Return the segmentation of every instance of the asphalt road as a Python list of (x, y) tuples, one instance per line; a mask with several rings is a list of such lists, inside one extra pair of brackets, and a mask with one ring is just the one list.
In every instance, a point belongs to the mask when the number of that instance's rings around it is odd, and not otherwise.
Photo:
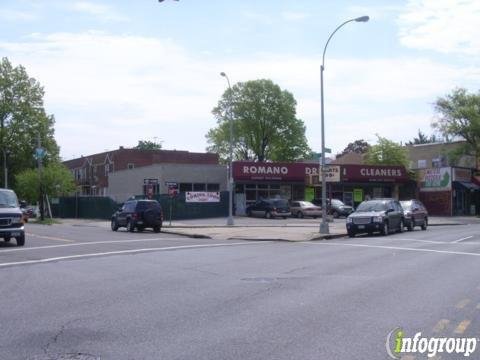
[[(149, 359), (388, 359), (385, 343), (389, 332), (400, 326), (409, 338), (422, 331), (422, 336), (480, 338), (480, 225), (436, 227), (383, 237), (379, 236), (302, 243), (230, 241), (182, 238), (166, 234), (113, 232), (101, 227), (28, 226), (27, 246), (23, 249), (10, 246), (0, 247), (0, 302), (0, 322), (3, 332), (0, 342), (0, 359), (89, 359)], [(427, 359), (426, 355), (412, 354), (403, 359)], [(441, 354), (441, 359), (459, 359), (465, 356)], [(480, 360), (480, 348), (469, 357)]]

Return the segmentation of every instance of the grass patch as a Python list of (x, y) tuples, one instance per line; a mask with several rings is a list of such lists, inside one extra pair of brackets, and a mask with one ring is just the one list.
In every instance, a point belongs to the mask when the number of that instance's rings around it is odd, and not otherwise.
[(29, 222), (29, 223), (36, 224), (46, 225), (61, 224), (61, 221), (60, 221), (56, 219), (45, 218), (43, 221), (38, 218), (34, 219), (30, 219)]

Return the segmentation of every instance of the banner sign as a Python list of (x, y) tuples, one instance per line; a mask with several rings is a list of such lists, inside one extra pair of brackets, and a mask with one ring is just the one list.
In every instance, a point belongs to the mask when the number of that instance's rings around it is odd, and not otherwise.
[(439, 168), (425, 169), (419, 173), (420, 177), (420, 191), (442, 191), (451, 190), (451, 182), (452, 176), (450, 167), (442, 167), (444, 168)]
[(215, 202), (220, 202), (220, 192), (186, 192), (186, 202), (198, 203)]

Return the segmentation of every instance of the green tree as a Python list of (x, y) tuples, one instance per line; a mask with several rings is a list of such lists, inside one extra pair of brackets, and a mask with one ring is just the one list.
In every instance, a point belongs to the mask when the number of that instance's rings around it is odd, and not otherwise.
[(369, 145), (365, 140), (362, 139), (349, 143), (345, 149), (336, 156), (338, 157), (342, 156), (348, 153), (354, 153), (363, 154), (367, 152), (370, 147), (370, 143)]
[(406, 148), (403, 147), (399, 144), (385, 138), (381, 137), (377, 135), (378, 140), (376, 145), (372, 145), (368, 150), (366, 154), (365, 159), (366, 164), (373, 165), (402, 165), (408, 168), (409, 162)]
[(25, 200), (32, 203), (37, 201), (40, 196), (40, 190), (51, 198), (69, 194), (75, 191), (76, 187), (73, 176), (69, 169), (59, 162), (52, 162), (42, 169), (41, 176), (37, 169), (27, 169), (16, 175), (16, 192), (20, 199)]
[(440, 139), (436, 138), (438, 137), (434, 134), (430, 135), (430, 138), (419, 129), (418, 132), (418, 136), (416, 137), (414, 137), (413, 141), (411, 141), (407, 142), (407, 145), (414, 145), (423, 144), (434, 143), (440, 140)]
[(158, 143), (154, 141), (144, 140), (146, 141), (139, 140), (137, 146), (135, 146), (135, 149), (144, 150), (160, 150), (162, 147), (161, 143)]
[(54, 138), (54, 116), (46, 114), (43, 104), (44, 91), (40, 84), (34, 79), (29, 77), (23, 66), (13, 67), (6, 57), (0, 60), (0, 153), (1, 161), (0, 171), (1, 177), (0, 181), (4, 186), (4, 167), (8, 169), (9, 186), (17, 173), (35, 166), (34, 155), (38, 137), (40, 138), (42, 147), (46, 149), (46, 156), (43, 161), (47, 163), (52, 160), (58, 160), (59, 149)]
[(460, 88), (456, 88), (451, 94), (437, 99), (435, 105), (435, 109), (439, 116), (438, 120), (431, 125), (436, 129), (439, 130), (442, 135), (447, 138), (458, 138), (466, 141), (466, 147), (461, 151), (472, 151), (476, 159), (478, 169), (478, 158), (480, 155), (480, 91), (476, 94), (468, 93), (466, 89)]
[(282, 89), (270, 80), (262, 79), (235, 84), (231, 89), (227, 89), (212, 112), (217, 120), (217, 127), (210, 130), (206, 136), (209, 144), (208, 151), (219, 153), (222, 160), (228, 159), (229, 155), (230, 131), (229, 124), (230, 116), (233, 122), (234, 133), (233, 146), (233, 158), (237, 160), (270, 161), (293, 161), (307, 156), (310, 152), (305, 135), (305, 126), (302, 120), (296, 117), (296, 101), (291, 93)]

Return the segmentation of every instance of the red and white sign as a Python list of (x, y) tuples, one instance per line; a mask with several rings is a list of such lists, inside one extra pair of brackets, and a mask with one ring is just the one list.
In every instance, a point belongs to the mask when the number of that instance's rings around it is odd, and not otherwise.
[(349, 182), (406, 182), (408, 179), (407, 173), (405, 167), (401, 166), (390, 166), (368, 165), (342, 165), (342, 181)]
[[(304, 182), (306, 176), (321, 176), (318, 163), (266, 163), (244, 162), (233, 162), (233, 176), (236, 181), (295, 181)], [(350, 182), (406, 182), (408, 178), (406, 170), (403, 166), (380, 166), (358, 165), (327, 165), (327, 182), (337, 182), (341, 181)]]
[(220, 193), (218, 192), (186, 192), (186, 202), (204, 203), (209, 202), (220, 202)]

